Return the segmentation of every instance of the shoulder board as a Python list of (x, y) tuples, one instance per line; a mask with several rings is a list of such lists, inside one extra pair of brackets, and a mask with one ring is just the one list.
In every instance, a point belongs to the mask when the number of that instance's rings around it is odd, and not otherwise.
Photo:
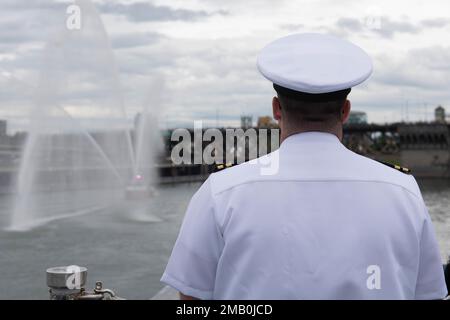
[(214, 172), (216, 172), (224, 170), (224, 169), (232, 167), (233, 165), (232, 163), (229, 163), (225, 164), (218, 164), (216, 167)]
[(405, 174), (411, 174), (412, 171), (409, 169), (404, 167), (398, 166), (400, 165), (393, 164), (386, 162), (378, 160), (376, 160), (376, 161), (385, 165), (401, 172)]

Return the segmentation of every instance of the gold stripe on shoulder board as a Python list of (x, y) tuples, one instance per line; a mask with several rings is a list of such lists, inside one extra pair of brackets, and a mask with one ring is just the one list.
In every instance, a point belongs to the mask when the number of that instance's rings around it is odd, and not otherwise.
[(216, 166), (216, 168), (215, 172), (223, 170), (227, 168), (229, 168), (233, 166), (233, 164), (231, 163), (227, 163), (225, 164), (220, 164)]
[(375, 160), (378, 162), (394, 169), (406, 174), (411, 174), (412, 171), (410, 169), (400, 166), (396, 164), (393, 164), (386, 162), (378, 160)]

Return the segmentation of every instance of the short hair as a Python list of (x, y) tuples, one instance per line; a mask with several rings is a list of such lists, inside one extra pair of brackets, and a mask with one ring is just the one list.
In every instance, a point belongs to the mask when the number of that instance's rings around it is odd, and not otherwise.
[(288, 121), (300, 122), (327, 123), (332, 123), (339, 121), (344, 104), (350, 91), (350, 90), (331, 97), (332, 98), (322, 98), (320, 94), (311, 99), (309, 94), (301, 94), (295, 95), (287, 93), (282, 90), (277, 90), (277, 94), (282, 108), (282, 112), (286, 115)]

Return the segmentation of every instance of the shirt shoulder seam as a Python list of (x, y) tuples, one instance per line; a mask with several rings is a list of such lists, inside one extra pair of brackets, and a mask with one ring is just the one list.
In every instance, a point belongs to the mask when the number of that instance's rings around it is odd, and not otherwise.
[(421, 200), (421, 197), (412, 191), (408, 188), (400, 184), (395, 183), (381, 180), (377, 180), (355, 179), (299, 179), (290, 179), (268, 180), (264, 180), (250, 179), (252, 180), (245, 181), (228, 187), (222, 190), (215, 192), (214, 193), (211, 187), (211, 192), (216, 196), (229, 190), (243, 185), (252, 183), (261, 182), (302, 182), (343, 182), (347, 183), (358, 182), (369, 182), (385, 184), (393, 185), (402, 189), (413, 195), (413, 196), (419, 200)]

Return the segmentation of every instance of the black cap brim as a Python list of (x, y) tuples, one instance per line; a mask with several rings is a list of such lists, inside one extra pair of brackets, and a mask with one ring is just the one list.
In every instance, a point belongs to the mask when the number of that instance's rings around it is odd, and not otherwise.
[(280, 86), (274, 83), (273, 86), (276, 92), (281, 95), (290, 98), (297, 100), (308, 102), (325, 102), (345, 100), (351, 91), (351, 88), (346, 89), (327, 93), (314, 94), (297, 91)]

